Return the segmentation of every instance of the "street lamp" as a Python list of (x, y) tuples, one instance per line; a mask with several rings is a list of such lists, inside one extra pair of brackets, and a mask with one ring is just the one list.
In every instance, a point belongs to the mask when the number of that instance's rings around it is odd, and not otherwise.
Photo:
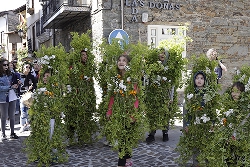
[(18, 30), (18, 34), (21, 39), (21, 44), (22, 42), (22, 38), (24, 34), (23, 35), (23, 31), (24, 30), (20, 29)]

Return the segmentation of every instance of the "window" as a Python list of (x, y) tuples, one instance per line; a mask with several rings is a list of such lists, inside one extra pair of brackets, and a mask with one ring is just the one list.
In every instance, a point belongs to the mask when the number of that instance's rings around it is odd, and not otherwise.
[[(156, 47), (159, 45), (160, 41), (168, 39), (170, 39), (175, 35), (181, 33), (179, 32), (180, 30), (180, 26), (175, 26), (157, 25), (149, 25), (148, 28), (148, 45), (150, 45), (155, 48)], [(186, 51), (183, 52), (183, 57), (186, 57)], [(185, 32), (181, 32), (184, 36), (186, 36), (186, 32), (184, 31)], [(184, 47), (186, 47), (185, 45)]]

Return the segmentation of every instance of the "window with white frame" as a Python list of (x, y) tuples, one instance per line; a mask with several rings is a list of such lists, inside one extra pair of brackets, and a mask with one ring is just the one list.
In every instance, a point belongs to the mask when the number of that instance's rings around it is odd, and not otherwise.
[[(175, 35), (181, 33), (178, 31), (182, 31), (184, 32), (180, 32), (185, 36), (186, 36), (186, 31), (180, 28), (182, 26), (175, 26), (157, 25), (148, 25), (148, 45), (149, 45), (154, 48), (159, 46), (160, 41), (170, 39)], [(184, 56), (182, 57), (186, 57), (186, 46), (184, 46), (185, 50), (182, 55)]]

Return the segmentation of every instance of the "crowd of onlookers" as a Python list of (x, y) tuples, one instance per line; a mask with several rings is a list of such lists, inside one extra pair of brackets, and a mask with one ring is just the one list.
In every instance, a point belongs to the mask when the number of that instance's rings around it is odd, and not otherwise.
[(7, 140), (7, 137), (5, 133), (6, 126), (10, 127), (11, 134), (10, 135), (10, 139), (18, 139), (19, 137), (14, 133), (15, 115), (20, 115), (20, 123), (21, 127), (19, 131), (21, 133), (25, 131), (30, 129), (29, 121), (28, 116), (28, 106), (24, 104), (22, 98), (27, 92), (35, 90), (37, 86), (39, 76), (39, 72), (41, 67), (36, 60), (32, 61), (28, 61), (24, 62), (18, 70), (17, 65), (17, 60), (15, 59), (9, 62), (7, 59), (1, 57), (0, 64), (3, 68), (0, 68), (0, 90), (1, 88), (0, 94), (1, 100), (0, 98), (1, 121), (1, 140)]

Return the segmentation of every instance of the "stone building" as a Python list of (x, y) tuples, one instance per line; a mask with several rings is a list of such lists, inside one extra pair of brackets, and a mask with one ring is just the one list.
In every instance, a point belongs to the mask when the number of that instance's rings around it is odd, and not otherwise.
[[(224, 64), (227, 66), (228, 70), (224, 75), (221, 81), (223, 88), (232, 82), (232, 76), (235, 72), (235, 67), (239, 68), (244, 64), (250, 65), (250, 1), (246, 0), (233, 1), (231, 0), (220, 0), (222, 1), (213, 0), (209, 1), (205, 0), (188, 0), (184, 1), (178, 0), (138, 0), (123, 0), (120, 1), (110, 0), (104, 1), (97, 6), (102, 6), (104, 8), (92, 15), (92, 21), (93, 39), (97, 39), (101, 36), (104, 38), (108, 38), (109, 33), (115, 29), (124, 29), (128, 34), (132, 42), (140, 41), (149, 44), (152, 42), (156, 43), (162, 39), (166, 39), (163, 29), (175, 27), (180, 25), (189, 24), (189, 29), (186, 33), (186, 35), (192, 38), (193, 42), (186, 45), (186, 56), (188, 57), (193, 54), (205, 54), (209, 48), (215, 48), (220, 55), (222, 55)], [(98, 27), (98, 22), (101, 23)]]
[[(142, 42), (150, 45), (152, 44), (156, 47), (161, 40), (171, 38), (171, 34), (166, 30), (172, 30), (177, 31), (180, 25), (189, 24), (189, 30), (185, 32), (187, 36), (192, 38), (194, 42), (186, 44), (186, 51), (184, 54), (187, 58), (194, 54), (205, 54), (209, 48), (215, 48), (220, 55), (222, 55), (224, 64), (228, 67), (228, 71), (223, 75), (223, 79), (220, 81), (225, 89), (232, 81), (232, 76), (235, 72), (235, 67), (239, 68), (244, 64), (250, 65), (250, 0), (240, 0), (236, 1), (232, 0), (188, 0), (184, 1), (178, 0), (106, 0), (99, 1), (79, 0), (40, 0), (42, 7), (40, 14), (39, 24), (41, 32), (45, 32), (50, 31), (50, 43), (54, 45), (61, 43), (65, 46), (66, 50), (70, 50), (70, 44), (71, 37), (70, 32), (75, 31), (82, 33), (90, 29), (92, 32), (93, 45), (98, 46), (103, 39), (107, 40), (111, 32), (115, 29), (123, 29), (128, 33), (130, 42)], [(41, 41), (36, 45), (38, 47), (46, 41)], [(97, 57), (100, 57), (98, 51), (96, 51)]]

